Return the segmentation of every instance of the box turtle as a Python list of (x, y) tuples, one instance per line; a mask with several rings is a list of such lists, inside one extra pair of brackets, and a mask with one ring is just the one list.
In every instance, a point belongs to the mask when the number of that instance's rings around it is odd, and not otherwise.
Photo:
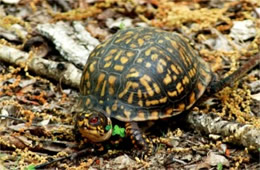
[(140, 131), (137, 123), (141, 121), (155, 120), (174, 116), (192, 107), (197, 100), (202, 96), (205, 91), (217, 91), (225, 82), (214, 83), (215, 77), (210, 68), (209, 64), (204, 61), (181, 35), (149, 27), (147, 28), (130, 28), (121, 30), (103, 43), (99, 45), (92, 51), (84, 68), (80, 84), (80, 89), (81, 97), (79, 107), (83, 110), (77, 113), (75, 128), (83, 142), (101, 142), (109, 139), (112, 133), (112, 128), (106, 128), (112, 124), (111, 117), (126, 123), (126, 134), (130, 136), (133, 143), (140, 147), (145, 147), (147, 144), (145, 137)]

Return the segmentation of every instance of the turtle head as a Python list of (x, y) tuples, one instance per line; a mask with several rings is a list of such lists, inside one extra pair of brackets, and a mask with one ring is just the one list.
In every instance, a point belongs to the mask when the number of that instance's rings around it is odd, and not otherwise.
[(100, 111), (94, 110), (86, 110), (79, 113), (77, 113), (76, 118), (75, 129), (78, 134), (80, 134), (81, 137), (87, 139), (87, 141), (96, 142), (101, 142), (106, 140), (110, 138), (112, 133), (112, 122), (110, 118)]

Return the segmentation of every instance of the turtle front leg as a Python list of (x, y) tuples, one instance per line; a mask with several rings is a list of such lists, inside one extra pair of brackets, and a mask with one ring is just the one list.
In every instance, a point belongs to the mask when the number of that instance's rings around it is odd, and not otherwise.
[(141, 131), (136, 122), (129, 122), (125, 124), (126, 128), (126, 135), (129, 136), (132, 141), (132, 142), (136, 148), (142, 149), (147, 150), (148, 148), (148, 143), (150, 143), (150, 142)]

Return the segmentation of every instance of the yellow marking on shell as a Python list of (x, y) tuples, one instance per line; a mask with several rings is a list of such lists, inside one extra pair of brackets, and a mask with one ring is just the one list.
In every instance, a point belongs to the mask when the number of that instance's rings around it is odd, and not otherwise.
[(173, 108), (167, 108), (165, 112), (167, 116), (168, 115), (171, 115), (173, 111)]
[(90, 58), (92, 58), (95, 54), (93, 51), (90, 55)]
[(151, 48), (150, 48), (146, 50), (145, 53), (146, 56), (150, 56), (151, 52)]
[(184, 73), (186, 71), (183, 72), (180, 66), (178, 65), (176, 65), (177, 69), (180, 73)]
[(136, 69), (135, 68), (131, 68), (130, 71), (131, 72), (136, 72)]
[(143, 102), (144, 101), (140, 100), (139, 99), (138, 104), (140, 107), (143, 107)]
[(161, 38), (158, 42), (159, 43), (163, 43), (164, 42)]
[(167, 48), (167, 52), (168, 51), (171, 53), (173, 53), (173, 49), (169, 48)]
[(175, 74), (173, 77), (174, 82), (175, 81), (177, 80), (177, 76)]
[(129, 59), (126, 57), (122, 57), (121, 56), (120, 61), (122, 64), (126, 64), (127, 63)]
[(99, 103), (102, 104), (105, 102), (103, 100), (99, 100)]
[(166, 93), (171, 97), (176, 97), (177, 95), (177, 91), (171, 91), (173, 92), (169, 91)]
[(178, 50), (181, 58), (182, 58), (183, 63), (184, 61), (185, 66), (188, 66), (187, 60), (188, 56), (186, 56), (185, 51), (184, 52), (183, 48), (179, 48), (179, 50)]
[(167, 97), (165, 97), (158, 100), (160, 101), (158, 102), (162, 103), (166, 103), (167, 101)]
[(144, 38), (146, 40), (148, 40), (152, 38), (152, 36), (150, 35), (145, 35)]
[(129, 44), (131, 42), (132, 38), (130, 38), (126, 40), (125, 43), (125, 44)]
[(139, 46), (143, 46), (144, 42), (144, 40), (140, 38), (139, 37), (137, 41)]
[(130, 44), (131, 49), (132, 48), (136, 48), (137, 46), (138, 45), (131, 43), (133, 44)]
[(90, 72), (93, 72), (95, 69), (96, 61), (94, 61), (94, 62), (90, 64), (89, 68)]
[(170, 36), (168, 36), (163, 37), (167, 40), (172, 41), (169, 37)]
[(119, 59), (123, 51), (121, 49), (116, 55), (114, 58), (115, 61)]
[(85, 73), (85, 80), (88, 80), (89, 78), (89, 72), (87, 70)]
[(156, 61), (158, 58), (158, 54), (154, 53), (156, 54), (152, 54), (151, 57), (152, 62), (153, 61)]
[(139, 35), (138, 33), (135, 33), (133, 37), (131, 38), (135, 40), (136, 40)]
[(182, 79), (182, 82), (184, 85), (189, 83), (189, 78), (187, 76), (183, 76), (185, 77)]
[(151, 116), (152, 117), (157, 119), (159, 116), (159, 112), (157, 111), (152, 111)]
[(178, 49), (179, 47), (177, 43), (175, 42), (177, 41), (172, 41), (171, 39), (171, 44), (173, 48)]
[(158, 73), (160, 74), (163, 73), (164, 70), (162, 65), (159, 63), (158, 63), (156, 68)]
[(91, 85), (90, 81), (87, 81), (87, 88), (89, 89)]
[(97, 49), (101, 49), (100, 48), (105, 46), (110, 42), (112, 41), (109, 40), (107, 40), (101, 44), (97, 46)]
[(129, 51), (126, 53), (127, 57), (132, 57), (136, 54), (133, 52)]
[(174, 64), (170, 64), (172, 65), (170, 66), (172, 71), (176, 74), (177, 74), (178, 76), (179, 72), (175, 65)]
[(182, 103), (178, 105), (178, 110), (181, 111), (185, 110), (185, 105), (186, 104)]
[(145, 106), (158, 105), (159, 104), (159, 100), (146, 100), (145, 104), (147, 105)]
[(117, 36), (120, 37), (120, 36), (122, 37), (118, 39), (114, 42), (116, 43), (120, 43), (122, 41), (126, 41), (124, 40), (128, 38), (132, 35), (128, 34), (123, 35), (125, 36), (119, 35)]
[(139, 72), (133, 72), (135, 73), (130, 73), (126, 75), (126, 78), (133, 77), (139, 77)]
[(153, 83), (153, 86), (156, 93), (159, 94), (160, 93), (160, 89), (157, 83)]
[(88, 106), (90, 106), (88, 105), (92, 102), (91, 101), (88, 97), (85, 103), (87, 107)]
[(139, 84), (137, 82), (133, 82), (132, 84), (132, 88), (135, 89), (139, 87)]
[(107, 62), (104, 66), (104, 68), (107, 68), (111, 66), (112, 62), (111, 61)]
[(142, 58), (138, 58), (137, 61), (137, 63), (142, 63), (144, 59)]
[(108, 61), (112, 59), (114, 57), (111, 55), (109, 55), (105, 57), (104, 60), (104, 61)]
[(145, 120), (145, 116), (144, 112), (140, 111), (139, 110), (137, 117), (141, 120)]
[(118, 95), (119, 97), (120, 98), (121, 98), (127, 93), (129, 89), (132, 85), (132, 82), (128, 81), (126, 84), (126, 86), (122, 92)]
[(115, 49), (113, 49), (109, 51), (109, 54), (114, 54), (119, 50)]
[(142, 91), (139, 89), (138, 88), (137, 94), (139, 99), (143, 98), (142, 97)]
[(194, 103), (196, 99), (195, 96), (195, 92), (192, 92), (189, 98), (189, 103), (192, 104)]
[(204, 87), (199, 81), (197, 84), (197, 88), (198, 88), (200, 92), (204, 89)]
[(172, 82), (172, 79), (169, 74), (166, 74), (166, 76), (163, 80), (163, 82), (166, 86), (167, 85)]
[(191, 55), (193, 54), (189, 55), (186, 57), (186, 59), (188, 63), (188, 65), (191, 65), (192, 64), (191, 59)]
[(171, 57), (167, 55), (166, 58), (168, 61), (171, 61)]
[(131, 104), (133, 103), (133, 97), (134, 93), (132, 92), (131, 92), (128, 98), (128, 103)]
[(114, 68), (114, 70), (118, 71), (122, 71), (124, 68), (124, 66), (122, 65), (115, 65)]
[(145, 74), (144, 76), (143, 74), (143, 78), (148, 81), (151, 81), (151, 77)]
[(167, 64), (165, 60), (163, 59), (159, 59), (159, 64), (160, 62), (163, 66), (167, 66)]
[(105, 80), (103, 84), (101, 92), (101, 96), (104, 96), (105, 94), (105, 92), (107, 80)]
[(192, 70), (192, 76), (195, 76), (196, 73), (196, 69), (194, 67)]
[(149, 62), (147, 62), (145, 66), (148, 68), (152, 67), (151, 66), (151, 63)]
[(106, 112), (108, 115), (109, 117), (111, 114), (111, 110), (108, 105), (107, 107), (106, 105)]
[(124, 34), (129, 35), (131, 35), (135, 33), (132, 31), (128, 31)]
[(184, 90), (184, 89), (181, 83), (179, 83), (181, 82), (177, 83), (176, 88), (179, 94)]
[(109, 94), (112, 95), (114, 94), (114, 87), (116, 79), (116, 77), (112, 75), (110, 75), (108, 79), (109, 87)]
[(104, 73), (100, 73), (99, 78), (98, 76), (98, 81), (96, 86), (95, 91), (98, 91), (103, 80), (104, 80), (105, 76), (105, 74)]
[(192, 75), (192, 69), (190, 69), (188, 73), (190, 78), (194, 77)]
[(127, 110), (124, 110), (124, 114), (127, 119), (129, 119), (131, 115), (131, 112)]
[(145, 74), (144, 76), (140, 78), (140, 82), (145, 88), (149, 96), (153, 96), (154, 95), (154, 91), (153, 90), (150, 86), (148, 82), (149, 81), (151, 81), (151, 78), (147, 75)]
[(116, 101), (112, 106), (112, 111), (116, 111), (118, 107), (118, 105)]

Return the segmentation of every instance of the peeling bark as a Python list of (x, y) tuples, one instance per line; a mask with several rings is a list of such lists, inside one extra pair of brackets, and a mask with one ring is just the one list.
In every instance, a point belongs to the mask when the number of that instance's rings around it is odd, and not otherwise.
[(71, 63), (59, 62), (52, 61), (44, 59), (38, 57), (34, 57), (31, 59), (29, 59), (29, 53), (24, 52), (14, 48), (3, 45), (0, 45), (0, 60), (15, 65), (25, 66), (26, 62), (28, 64), (28, 68), (29, 70), (34, 72), (39, 75), (45, 76), (52, 79), (59, 81), (59, 80), (63, 83), (69, 86), (73, 87), (78, 88), (82, 71), (77, 68), (72, 64)]
[(56, 48), (61, 54), (65, 59), (82, 68), (85, 64), (91, 51), (99, 44), (99, 41), (88, 33), (84, 27), (80, 22), (75, 21), (71, 26), (63, 22), (59, 22), (54, 24), (48, 24), (50, 23), (38, 25), (36, 28), (39, 33), (49, 39), (55, 44)]
[(221, 135), (222, 138), (226, 138), (227, 142), (229, 142), (247, 147), (248, 149), (257, 151), (258, 148), (260, 148), (260, 129), (258, 129), (252, 125), (248, 125), (235, 122), (232, 122), (225, 120), (213, 113), (206, 114), (202, 114), (194, 111), (192, 111), (188, 114), (188, 118), (187, 121), (190, 125), (190, 126), (199, 131), (208, 134), (214, 134)]

